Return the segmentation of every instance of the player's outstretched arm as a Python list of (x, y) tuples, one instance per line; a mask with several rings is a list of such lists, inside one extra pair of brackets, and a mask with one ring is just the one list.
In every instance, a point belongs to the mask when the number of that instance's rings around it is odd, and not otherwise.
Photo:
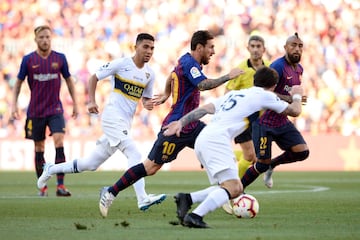
[(93, 113), (98, 114), (99, 112), (98, 106), (97, 106), (96, 102), (95, 93), (97, 85), (98, 79), (94, 73), (90, 78), (89, 81), (89, 88), (88, 86), (89, 94), (89, 100), (88, 109), (89, 113)]
[(244, 72), (244, 71), (238, 68), (234, 68), (227, 74), (219, 78), (215, 79), (206, 79), (202, 81), (198, 84), (198, 87), (200, 91), (209, 90), (217, 87), (230, 80), (231, 79), (235, 78), (241, 74), (245, 73)]
[(203, 106), (193, 110), (185, 115), (177, 121), (174, 121), (163, 127), (164, 130), (165, 128), (164, 135), (166, 136), (170, 136), (175, 134), (179, 137), (181, 131), (183, 127), (192, 122), (198, 120), (207, 114), (214, 114), (215, 112), (215, 108), (214, 104), (210, 103)]
[(155, 94), (153, 99), (152, 100), (154, 105), (156, 106), (164, 103), (169, 97), (171, 93), (171, 89), (172, 73), (168, 76), (168, 77), (165, 84), (164, 92), (159, 94)]

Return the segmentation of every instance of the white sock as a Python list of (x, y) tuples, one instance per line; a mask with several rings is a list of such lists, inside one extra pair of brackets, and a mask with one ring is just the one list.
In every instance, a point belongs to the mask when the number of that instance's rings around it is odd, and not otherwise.
[(204, 201), (204, 200), (209, 194), (211, 192), (220, 187), (218, 186), (214, 186), (216, 185), (212, 186), (211, 186), (205, 189), (190, 193), (191, 198), (193, 203), (196, 203)]
[(222, 188), (218, 187), (218, 188), (211, 192), (199, 206), (194, 209), (193, 213), (203, 217), (204, 216), (208, 213), (220, 207), (228, 201), (229, 199), (227, 192)]
[(73, 164), (75, 160), (74, 161), (59, 163), (60, 164), (56, 164), (49, 168), (49, 174), (52, 175), (59, 173), (74, 173), (74, 169)]
[(139, 202), (141, 202), (148, 196), (145, 190), (145, 180), (146, 179), (142, 178), (137, 181), (137, 182), (133, 184), (133, 187), (135, 191), (138, 203)]
[(63, 173), (79, 173), (85, 171), (95, 171), (102, 163), (108, 159), (111, 155), (107, 149), (105, 149), (103, 145), (99, 144), (100, 145), (96, 145), (95, 149), (86, 156), (82, 158), (73, 160), (73, 161), (56, 164), (49, 168), (49, 174), (54, 175), (52, 174)]

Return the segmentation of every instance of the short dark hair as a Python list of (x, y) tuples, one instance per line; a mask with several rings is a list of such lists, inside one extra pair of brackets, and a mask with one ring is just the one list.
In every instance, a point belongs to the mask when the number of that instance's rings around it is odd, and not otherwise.
[(277, 71), (269, 67), (268, 67), (265, 66), (258, 69), (257, 70), (254, 76), (254, 86), (266, 88), (274, 87), (272, 86), (277, 85), (279, 77)]
[(251, 40), (252, 41), (259, 41), (264, 45), (265, 45), (265, 41), (264, 40), (261, 36), (257, 35), (251, 35), (248, 41), (249, 44)]
[(138, 33), (136, 40), (136, 44), (137, 44), (143, 41), (144, 40), (148, 40), (155, 41), (155, 39), (151, 34), (145, 33), (140, 33), (139, 35)]
[(209, 31), (205, 30), (200, 30), (195, 32), (194, 32), (191, 39), (191, 50), (195, 50), (198, 43), (204, 46), (206, 45), (208, 40), (214, 39), (214, 37)]

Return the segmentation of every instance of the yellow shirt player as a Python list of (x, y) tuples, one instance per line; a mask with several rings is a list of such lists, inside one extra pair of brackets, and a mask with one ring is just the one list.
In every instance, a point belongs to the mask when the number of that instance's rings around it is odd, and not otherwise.
[[(249, 37), (247, 49), (250, 53), (250, 57), (242, 61), (237, 67), (241, 69), (246, 73), (240, 75), (236, 78), (229, 80), (226, 86), (225, 92), (232, 90), (238, 90), (253, 87), (253, 77), (257, 69), (266, 66), (270, 66), (270, 61), (263, 60), (263, 55), (266, 50), (265, 46), (265, 42), (263, 38), (257, 35), (253, 35)], [(240, 179), (244, 174), (249, 166), (256, 161), (256, 155), (254, 147), (252, 140), (251, 131), (250, 121), (255, 118), (257, 118), (259, 114), (257, 113), (254, 115), (249, 117), (248, 121), (249, 125), (248, 129), (241, 134), (235, 138), (235, 143), (239, 143), (242, 150), (235, 150), (234, 152), (238, 162), (239, 175)], [(232, 214), (232, 209), (230, 201), (229, 203), (224, 205), (223, 208), (227, 213)]]
[[(225, 92), (232, 90), (238, 90), (251, 87), (253, 86), (254, 76), (257, 69), (261, 67), (270, 65), (270, 61), (263, 60), (263, 56), (265, 52), (265, 42), (263, 38), (257, 35), (252, 35), (249, 39), (247, 49), (250, 53), (250, 57), (239, 64), (238, 68), (239, 68), (246, 72), (236, 78), (232, 79), (226, 84), (226, 88)], [(256, 156), (254, 146), (252, 141), (251, 132), (251, 128), (249, 125), (249, 129), (235, 139), (235, 143), (239, 143), (242, 150), (235, 150), (235, 154), (237, 159), (239, 163), (239, 174), (240, 178), (243, 176), (246, 170), (252, 163), (256, 161)]]

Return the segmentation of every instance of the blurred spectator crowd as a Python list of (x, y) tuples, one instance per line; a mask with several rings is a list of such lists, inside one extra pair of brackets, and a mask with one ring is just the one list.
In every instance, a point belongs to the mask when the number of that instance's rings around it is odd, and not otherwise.
[[(9, 118), (11, 109), (12, 91), (22, 56), (36, 49), (33, 30), (36, 26), (46, 23), (54, 29), (52, 48), (66, 54), (72, 75), (76, 78), (77, 97), (81, 113), (77, 119), (71, 119), (72, 103), (65, 84), (62, 89), (62, 98), (66, 113), (68, 134), (73, 137), (92, 137), (101, 135), (100, 116), (87, 114), (87, 82), (90, 75), (101, 65), (117, 57), (131, 56), (136, 35), (141, 32), (149, 32), (156, 37), (154, 56), (150, 63), (156, 72), (158, 78), (154, 93), (162, 92), (166, 78), (181, 55), (190, 49), (189, 41), (193, 32), (200, 29), (209, 29), (216, 37), (215, 54), (208, 65), (204, 67), (204, 72), (209, 78), (218, 77), (226, 73), (248, 55), (246, 48), (248, 37), (255, 32), (265, 38), (267, 51), (264, 58), (272, 60), (285, 54), (283, 47), (287, 37), (297, 32), (304, 42), (304, 50), (301, 62), (304, 68), (303, 83), (309, 100), (304, 106), (302, 115), (294, 120), (300, 131), (315, 135), (339, 133), (343, 135), (360, 135), (360, 0), (354, 0), (167, 0), (21, 0), (1, 0), (0, 8), (0, 138), (22, 137), (26, 114), (26, 109), (30, 94), (27, 84), (23, 85), (18, 103), (22, 113), (22, 119), (13, 121)], [(154, 139), (164, 117), (171, 105), (170, 98), (166, 103), (149, 112), (143, 109), (140, 103), (134, 122), (132, 133), (135, 139)], [(110, 87), (108, 81), (100, 81), (97, 90), (97, 102), (101, 109), (106, 102)], [(214, 90), (202, 93), (202, 103), (224, 93), (224, 85)]]

